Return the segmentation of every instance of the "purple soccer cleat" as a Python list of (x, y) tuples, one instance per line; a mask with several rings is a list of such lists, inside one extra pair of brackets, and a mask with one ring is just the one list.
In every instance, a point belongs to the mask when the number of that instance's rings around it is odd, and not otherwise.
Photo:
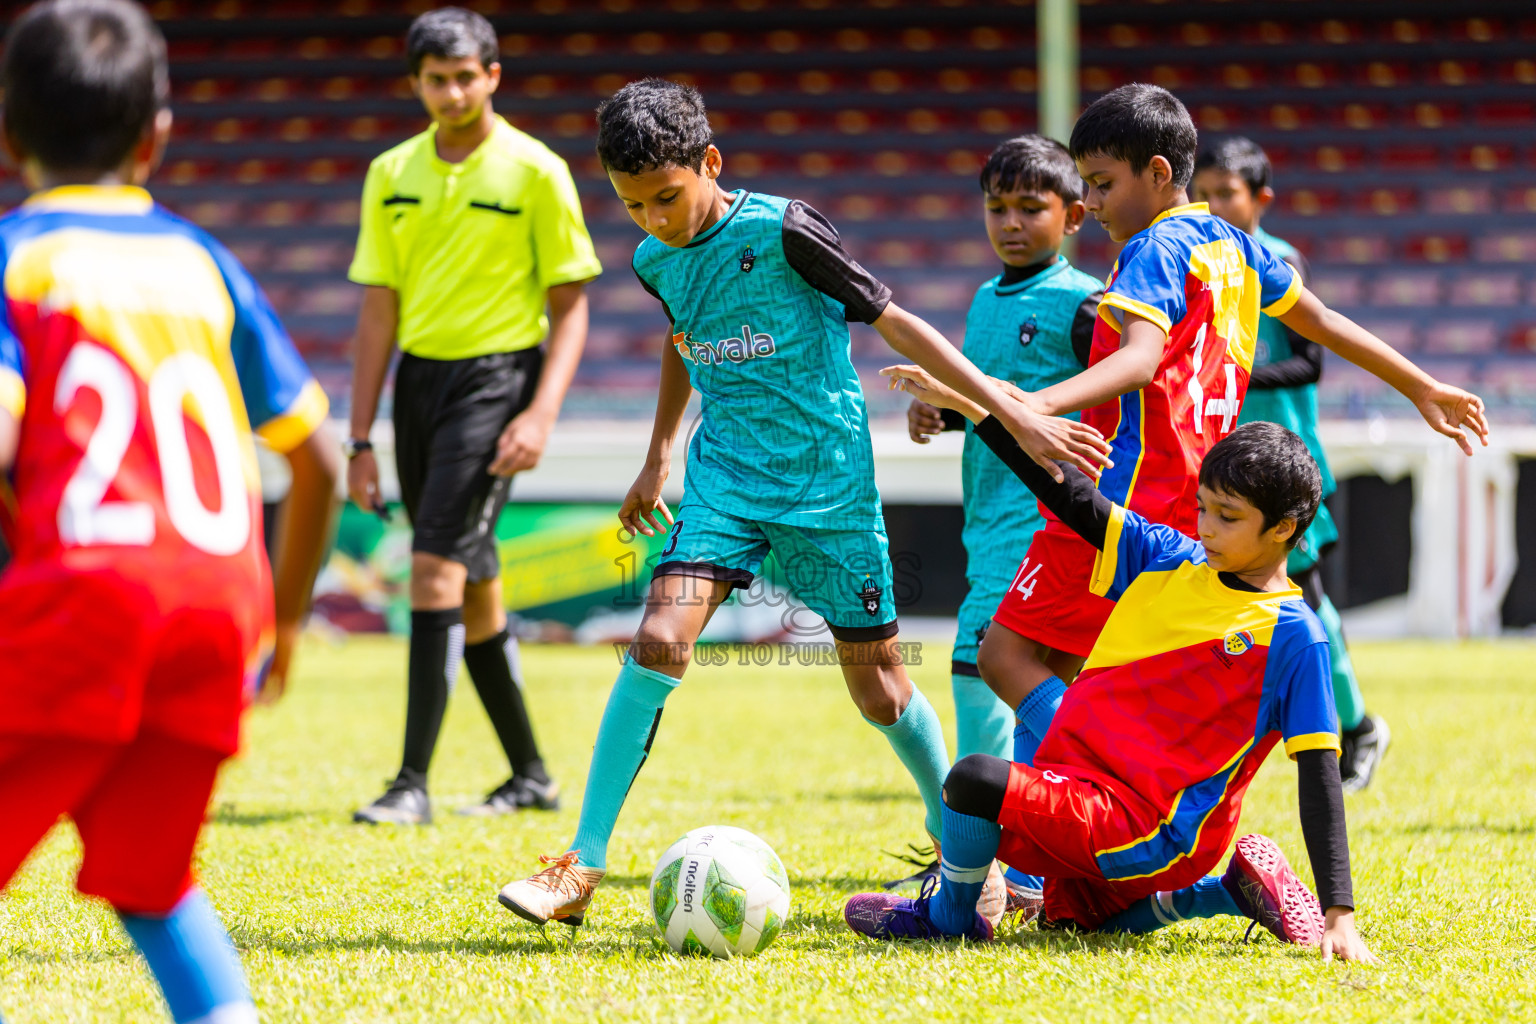
[(1240, 838), (1222, 881), (1244, 913), (1284, 942), (1315, 948), (1320, 946), (1325, 927), (1325, 917), (1318, 900), (1291, 868), (1284, 854), (1274, 841), (1262, 835), (1250, 834)]
[(991, 942), (994, 936), (993, 925), (979, 913), (974, 913), (970, 929), (962, 935), (949, 935), (933, 923), (929, 915), (930, 901), (937, 888), (937, 878), (932, 878), (925, 882), (918, 898), (904, 898), (888, 892), (860, 894), (852, 897), (845, 906), (844, 917), (851, 929), (860, 934), (878, 939), (937, 940), (963, 938), (976, 942)]

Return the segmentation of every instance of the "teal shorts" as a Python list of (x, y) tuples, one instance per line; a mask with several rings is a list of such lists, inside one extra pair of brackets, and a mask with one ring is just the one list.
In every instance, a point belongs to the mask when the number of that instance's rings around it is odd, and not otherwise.
[(1288, 556), (1287, 571), (1291, 574), (1298, 574), (1307, 571), (1316, 565), (1327, 551), (1340, 538), (1337, 526), (1325, 504), (1319, 504), (1316, 516), (1305, 534)]
[[(892, 573), (883, 521), (878, 519), (869, 530), (816, 529), (738, 518), (699, 503), (686, 501), (680, 507), (653, 576), (681, 575), (727, 582), (734, 588), (748, 592), (740, 600), (752, 600), (752, 584), (769, 552), (775, 555), (791, 591), (811, 610), (823, 617), (835, 638), (845, 642), (868, 642), (896, 636), (898, 630), (892, 588)], [(793, 621), (793, 612), (786, 610), (785, 631), (805, 634), (808, 624)]]
[(969, 587), (958, 613), (958, 627), (952, 655), (954, 671), (965, 675), (977, 675), (975, 668), (980, 645), (991, 623), (993, 614), (1012, 583), (1012, 575), (1006, 577), (968, 580)]

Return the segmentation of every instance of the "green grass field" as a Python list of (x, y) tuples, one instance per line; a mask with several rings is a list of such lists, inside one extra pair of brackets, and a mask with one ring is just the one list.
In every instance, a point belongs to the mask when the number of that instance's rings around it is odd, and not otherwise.
[[(348, 823), (353, 807), (375, 796), (395, 767), (403, 708), (404, 645), (395, 640), (353, 640), (340, 647), (308, 642), (290, 699), (249, 719), (247, 753), (224, 772), (201, 853), (202, 879), (241, 951), (263, 1018), (274, 1021), (1013, 1021), (1536, 1020), (1536, 778), (1534, 645), (1361, 645), (1355, 653), (1372, 706), (1390, 719), (1396, 741), (1375, 787), (1348, 800), (1360, 926), (1383, 963), (1374, 969), (1322, 964), (1316, 955), (1263, 937), (1245, 945), (1236, 920), (1181, 925), (1145, 939), (1081, 937), (1023, 929), (990, 946), (879, 946), (852, 936), (839, 917), (843, 900), (903, 867), (883, 854), (920, 837), (921, 804), (883, 740), (857, 718), (834, 669), (698, 667), (670, 701), (654, 753), (634, 789), (615, 837), (608, 879), (575, 942), (563, 926), (541, 934), (496, 905), (497, 887), (534, 867), (537, 854), (559, 852), (574, 830), (582, 773), (617, 660), (606, 650), (527, 648), (530, 697), (551, 768), (568, 788), (562, 812), (491, 821), (455, 817), (448, 810), (501, 781), (506, 768), (467, 680), (455, 695), (433, 773), (439, 823), (422, 830), (369, 829)], [(9, 1023), (166, 1020), (154, 983), (108, 910), (72, 897), (77, 837), (59, 827), (0, 902), (0, 1008)], [(674, 957), (651, 927), (645, 889), (654, 860), (683, 831), (719, 821), (753, 830), (777, 848), (794, 883), (792, 916), (778, 943), (758, 958), (723, 963)], [(1243, 826), (1273, 835), (1306, 873), (1289, 764), (1276, 754), (1249, 792)], [(929, 644), (914, 675), (948, 718), (948, 651)]]

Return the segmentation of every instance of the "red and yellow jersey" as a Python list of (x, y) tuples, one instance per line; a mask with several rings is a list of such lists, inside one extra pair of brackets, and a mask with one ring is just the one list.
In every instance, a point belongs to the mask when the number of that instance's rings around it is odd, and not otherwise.
[(1114, 794), (1137, 830), (1095, 854), (1106, 880), (1125, 880), (1156, 874), (1199, 852), (1219, 854), (1233, 838), (1247, 785), (1278, 738), (1292, 757), (1306, 749), (1339, 749), (1326, 632), (1296, 586), (1281, 592), (1254, 592), (1233, 576), (1210, 569), (1200, 543), (1116, 505), (1092, 576), (1091, 589), (1117, 602), (1080, 675), (1066, 693), (1035, 758), (1035, 766), (1087, 779)]
[[(76, 594), (103, 587), (165, 617), (190, 610), (227, 611), (249, 657), (255, 658), (261, 635), (270, 632), (272, 596), (262, 537), (260, 491), (252, 426), (274, 450), (287, 451), (306, 439), (326, 417), (328, 403), (257, 285), (229, 252), (202, 231), (154, 204), (147, 191), (127, 187), (63, 187), (40, 194), (0, 220), (0, 261), (4, 301), (0, 311), (0, 406), (20, 422), (19, 446), (8, 481), (0, 479), (0, 521), (12, 554), (5, 585), (35, 594)], [(47, 679), (6, 679), (0, 706), (14, 729), (30, 716), (61, 715), (70, 701), (48, 693)]]
[(1109, 276), (1088, 360), (1092, 366), (1120, 348), (1124, 313), (1130, 312), (1158, 324), (1169, 337), (1155, 377), (1146, 387), (1084, 412), (1083, 419), (1111, 441), (1114, 466), (1105, 472), (1099, 486), (1109, 499), (1155, 522), (1166, 523), (1193, 537), (1198, 469), (1207, 450), (1235, 427), (1254, 358), (1260, 312), (1276, 317), (1294, 305), (1303, 287), (1295, 270), (1248, 235), (1215, 217), (1204, 203), (1171, 208), (1127, 242)]

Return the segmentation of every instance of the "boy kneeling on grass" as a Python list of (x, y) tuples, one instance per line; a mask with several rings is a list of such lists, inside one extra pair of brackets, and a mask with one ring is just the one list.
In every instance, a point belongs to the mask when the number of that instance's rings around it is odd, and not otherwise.
[[(1299, 436), (1274, 423), (1247, 423), (1213, 446), (1200, 465), (1198, 542), (1110, 502), (1084, 473), (1069, 467), (1059, 484), (980, 409), (912, 365), (883, 370), (897, 387), (932, 405), (956, 410), (976, 424), (975, 431), (1061, 521), (1098, 549), (1090, 589), (1117, 602), (1085, 665), (1049, 721), (1033, 765), (973, 754), (957, 762), (944, 786), (942, 886), (907, 900), (885, 893), (853, 896), (844, 912), (853, 930), (879, 938), (992, 938), (992, 926), (974, 907), (992, 859), (1045, 878), (1043, 921), (1105, 931), (1146, 932), (1178, 920), (1230, 914), (1249, 917), (1287, 942), (1321, 948), (1324, 959), (1375, 960), (1355, 929), (1327, 635), (1286, 572), (1287, 556), (1315, 517), (1322, 490), (1317, 466)], [(1243, 836), (1223, 876), (1210, 876), (1234, 837), (1244, 791), (1279, 738), (1298, 765), (1300, 818), (1321, 900), (1307, 890), (1271, 839)]]

